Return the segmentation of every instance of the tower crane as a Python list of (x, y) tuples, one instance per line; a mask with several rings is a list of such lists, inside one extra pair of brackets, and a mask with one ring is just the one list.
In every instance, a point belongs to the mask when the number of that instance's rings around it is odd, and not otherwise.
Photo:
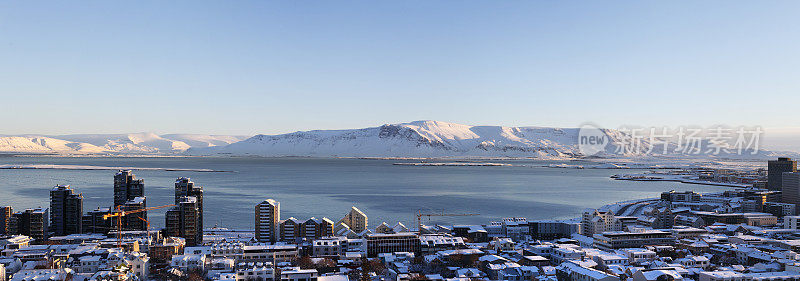
[(416, 214), (418, 230), (421, 235), (422, 227), (421, 218), (424, 216), (428, 218), (430, 220), (431, 217), (450, 217), (471, 216), (476, 216), (480, 214), (464, 213), (445, 213), (443, 210), (442, 213), (423, 213), (421, 209), (417, 210)]
[[(114, 212), (103, 215), (103, 220), (107, 219), (117, 217), (116, 223), (117, 229), (117, 247), (122, 249), (122, 217), (132, 214), (153, 210), (159, 209), (176, 206), (177, 205), (172, 204), (166, 205), (146, 208), (128, 211), (124, 211), (120, 209), (119, 205)], [(149, 221), (148, 223), (148, 236), (149, 234)]]
[(150, 225), (149, 220), (146, 220), (140, 216), (135, 217), (145, 222), (146, 223), (146, 227), (148, 242), (148, 246), (152, 245), (152, 241), (153, 239), (151, 236), (150, 229)]

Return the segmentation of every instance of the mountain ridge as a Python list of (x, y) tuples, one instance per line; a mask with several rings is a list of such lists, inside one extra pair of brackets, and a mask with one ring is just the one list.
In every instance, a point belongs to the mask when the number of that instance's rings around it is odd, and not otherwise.
[[(641, 157), (633, 153), (618, 154), (629, 135), (621, 131), (612, 129), (596, 129), (608, 139), (608, 144), (602, 147), (597, 154), (584, 155), (577, 143), (581, 128), (567, 128), (532, 126), (509, 127), (505, 126), (476, 126), (431, 120), (422, 120), (404, 123), (384, 124), (379, 126), (355, 129), (321, 130), (298, 131), (290, 133), (271, 135), (261, 134), (250, 137), (222, 135), (137, 133), (129, 134), (82, 134), (51, 136), (28, 135), (14, 136), (0, 136), (0, 153), (40, 153), (65, 155), (151, 155), (300, 157), (366, 157), (389, 158), (521, 158), (552, 159)], [(778, 156), (773, 152), (760, 150), (754, 155), (735, 155), (731, 154), (711, 155), (682, 155), (673, 142), (657, 146), (656, 152), (666, 145), (669, 152), (655, 157), (667, 157), (761, 159)], [(650, 143), (645, 138), (640, 144), (646, 146)], [(704, 142), (704, 148), (710, 143)]]
[(146, 132), (144, 133), (118, 134), (93, 134), (49, 135), (6, 135), (0, 136), (0, 152), (5, 153), (61, 154), (71, 155), (100, 154), (106, 154), (115, 155), (120, 154), (133, 155), (137, 154), (148, 155), (177, 155), (193, 147), (206, 147), (229, 144), (248, 138), (243, 136), (184, 134), (173, 134), (159, 135), (152, 133)]
[[(405, 123), (385, 124), (381, 126), (347, 130), (321, 130), (301, 131), (277, 135), (257, 135), (243, 141), (225, 146), (186, 150), (189, 155), (246, 155), (279, 157), (284, 156), (353, 157), (529, 157), (547, 159), (560, 159), (581, 157), (577, 144), (578, 128), (484, 126), (475, 126), (431, 120), (423, 120)], [(603, 129), (613, 139), (622, 137), (617, 131)]]

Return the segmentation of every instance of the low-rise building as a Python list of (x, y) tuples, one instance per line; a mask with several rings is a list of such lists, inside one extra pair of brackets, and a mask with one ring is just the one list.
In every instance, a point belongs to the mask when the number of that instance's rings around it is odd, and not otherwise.
[(620, 281), (619, 277), (594, 269), (582, 267), (580, 265), (570, 262), (564, 262), (556, 268), (557, 273), (556, 274), (558, 281)]
[(248, 263), (243, 262), (236, 265), (235, 274), (235, 281), (275, 281), (275, 269), (273, 264), (268, 262), (246, 262)]
[(417, 252), (419, 247), (419, 237), (414, 233), (407, 232), (403, 233), (396, 233), (390, 234), (376, 233), (366, 234), (365, 237), (367, 245), (367, 255), (370, 257), (374, 257), (381, 253), (406, 252)]
[(428, 254), (432, 254), (440, 251), (449, 250), (461, 249), (467, 247), (462, 237), (454, 237), (448, 234), (425, 234), (419, 236), (420, 244), (419, 248), (419, 252), (424, 255)]
[(278, 263), (291, 261), (299, 257), (299, 250), (297, 245), (251, 245), (243, 247), (242, 261), (247, 262), (273, 262)]
[(674, 236), (669, 232), (658, 230), (638, 230), (633, 232), (621, 231), (605, 232), (594, 236), (594, 244), (598, 249), (610, 251), (615, 249), (632, 248), (642, 248), (646, 246), (659, 245), (674, 245), (676, 240)]
[(319, 274), (316, 269), (301, 269), (298, 267), (291, 268), (287, 268), (280, 271), (280, 281), (317, 281)]

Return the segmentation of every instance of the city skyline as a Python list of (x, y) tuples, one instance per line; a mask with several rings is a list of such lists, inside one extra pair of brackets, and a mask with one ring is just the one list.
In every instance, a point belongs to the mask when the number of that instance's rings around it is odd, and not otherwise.
[(732, 281), (800, 281), (800, 121), (797, 117), (800, 93), (800, 2), (785, 0), (763, 2), (741, 1), (418, 1), (128, 1), (38, 2), (0, 1), (0, 121), (0, 230), (0, 281)]

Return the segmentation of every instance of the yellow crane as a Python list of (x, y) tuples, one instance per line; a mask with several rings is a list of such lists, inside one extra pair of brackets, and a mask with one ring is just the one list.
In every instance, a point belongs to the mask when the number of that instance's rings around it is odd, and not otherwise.
[[(128, 211), (122, 211), (119, 205), (114, 212), (103, 215), (103, 220), (107, 219), (117, 217), (116, 223), (117, 229), (117, 247), (122, 249), (122, 217), (126, 216), (126, 215), (138, 213), (153, 210), (176, 206), (177, 205), (172, 204), (166, 205), (146, 208)], [(148, 223), (148, 234), (149, 232), (149, 221)]]
[(450, 217), (471, 216), (476, 216), (480, 214), (462, 213), (444, 213), (444, 211), (441, 212), (443, 213), (423, 213), (421, 209), (417, 210), (416, 214), (418, 230), (421, 234), (422, 230), (421, 225), (422, 227), (421, 219), (423, 216), (428, 218), (430, 220), (431, 217)]

